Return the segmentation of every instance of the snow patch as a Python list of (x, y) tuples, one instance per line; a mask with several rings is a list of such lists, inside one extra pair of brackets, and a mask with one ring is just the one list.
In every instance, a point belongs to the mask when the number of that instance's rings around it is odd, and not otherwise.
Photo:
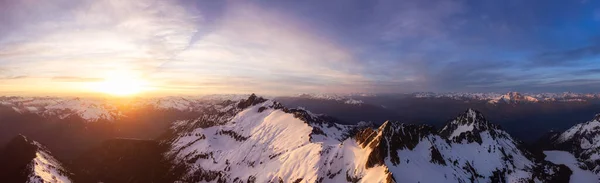
[(452, 134), (451, 134), (449, 138), (451, 139), (457, 136), (458, 136), (463, 133), (471, 131), (474, 129), (474, 125), (472, 124), (468, 124), (470, 125), (462, 125), (458, 126), (456, 130), (454, 130)]
[(546, 156), (546, 160), (552, 162), (556, 164), (561, 164), (565, 165), (570, 168), (573, 172), (570, 178), (570, 182), (575, 183), (596, 183), (600, 182), (600, 177), (590, 171), (584, 170), (580, 168), (576, 159), (571, 153), (563, 151), (543, 151)]

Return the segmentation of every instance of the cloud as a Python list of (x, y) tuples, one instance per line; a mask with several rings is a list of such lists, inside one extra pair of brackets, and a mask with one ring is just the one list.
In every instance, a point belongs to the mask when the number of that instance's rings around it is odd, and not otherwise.
[(557, 51), (549, 52), (545, 52), (538, 55), (533, 59), (534, 64), (543, 64), (543, 66), (555, 66), (560, 65), (562, 66), (582, 61), (584, 59), (600, 56), (600, 44), (596, 44), (594, 45), (577, 48)]
[[(133, 76), (140, 76), (152, 80), (168, 79), (196, 83), (194, 86), (211, 86), (222, 89), (226, 85), (233, 89), (276, 91), (285, 85), (291, 91), (300, 88), (315, 90), (326, 90), (331, 87), (346, 85), (363, 77), (357, 72), (362, 68), (350, 51), (328, 39), (316, 36), (311, 30), (301, 26), (294, 18), (249, 2), (238, 2), (216, 3), (193, 1), (138, 1), (86, 0), (72, 3), (67, 1), (54, 0), (46, 6), (38, 6), (33, 2), (4, 2), (5, 7), (3, 23), (10, 23), (10, 27), (0, 28), (0, 64), (20, 73), (26, 73), (37, 78), (48, 78), (52, 81), (61, 82), (93, 82), (105, 77), (113, 70), (125, 70)], [(13, 9), (29, 12), (39, 12), (43, 15), (22, 13)], [(337, 91), (353, 89), (346, 87)], [(247, 85), (251, 79), (253, 84)]]
[(18, 75), (20, 76), (4, 76), (0, 77), (1, 80), (6, 80), (19, 79), (28, 78), (28, 76)]
[(376, 19), (390, 21), (380, 21), (374, 25), (381, 33), (381, 39), (389, 41), (393, 41), (401, 39), (432, 37), (435, 38), (444, 37), (458, 24), (452, 24), (455, 17), (463, 12), (464, 8), (461, 1), (446, 0), (436, 1), (404, 1), (384, 0), (378, 2), (375, 8)]
[(286, 87), (285, 91), (296, 91), (291, 88), (301, 85), (310, 85), (312, 89), (321, 90), (325, 88), (338, 86), (361, 78), (357, 71), (362, 68), (350, 51), (326, 39), (314, 36), (310, 31), (294, 24), (294, 19), (281, 15), (275, 11), (270, 11), (249, 3), (235, 3), (228, 6), (227, 11), (223, 13), (216, 29), (205, 35), (184, 51), (178, 54), (172, 61), (162, 66), (155, 75), (162, 77), (169, 77), (173, 74), (184, 75), (183, 78), (194, 78), (200, 83), (206, 78), (221, 79), (225, 84), (229, 78), (249, 78), (267, 85), (279, 84), (280, 88), (267, 86), (263, 87), (256, 86), (254, 90), (281, 90), (281, 86)]
[(52, 81), (61, 82), (95, 82), (102, 81), (105, 79), (103, 78), (87, 78), (83, 77), (65, 76), (56, 76), (51, 78)]
[[(167, 1), (122, 1), (101, 0), (97, 1), (83, 1), (71, 4), (64, 9), (50, 5), (40, 13), (45, 14), (45, 18), (34, 14), (30, 16), (18, 13), (9, 14), (8, 19), (16, 19), (10, 22), (32, 20), (32, 23), (23, 23), (11, 27), (8, 37), (3, 37), (4, 44), (0, 48), (1, 64), (24, 68), (30, 68), (35, 71), (40, 70), (68, 74), (75, 68), (90, 68), (109, 69), (113, 67), (129, 67), (133, 69), (140, 68), (143, 64), (158, 65), (160, 59), (169, 58), (172, 53), (183, 48), (194, 30), (192, 23), (197, 17), (187, 15), (185, 10), (179, 6), (171, 4)], [(34, 10), (47, 6), (33, 3), (16, 3), (17, 10)], [(59, 0), (55, 2), (59, 5), (67, 3)], [(52, 68), (47, 69), (41, 67)]]
[[(15, 1), (0, 0), (0, 66), (11, 70), (1, 75), (8, 77), (27, 76), (36, 81), (71, 85), (97, 81), (107, 77), (115, 70), (124, 71), (126, 76), (141, 78), (166, 91), (195, 93), (218, 92), (257, 92), (274, 93), (454, 91), (538, 90), (545, 87), (553, 88), (547, 83), (598, 77), (596, 71), (591, 69), (600, 51), (599, 43), (589, 43), (590, 37), (598, 36), (596, 27), (579, 24), (591, 20), (590, 13), (594, 10), (584, 9), (577, 2), (556, 6), (556, 2), (546, 3), (511, 1), (503, 3), (483, 1), (471, 2), (460, 0), (386, 0), (364, 1), (360, 0), (304, 1), (254, 1), (136, 0), (126, 1), (104, 0), (51, 0), (40, 2), (32, 0)], [(574, 35), (567, 38), (560, 35)]]

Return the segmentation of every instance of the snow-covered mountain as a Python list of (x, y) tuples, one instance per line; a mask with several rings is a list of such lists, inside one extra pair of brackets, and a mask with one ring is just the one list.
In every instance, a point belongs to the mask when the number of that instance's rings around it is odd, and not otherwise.
[(590, 121), (576, 125), (562, 133), (549, 137), (552, 142), (555, 149), (567, 151), (573, 154), (577, 159), (581, 168), (592, 171), (600, 176), (600, 114), (598, 114)]
[(85, 120), (89, 121), (108, 120), (113, 120), (119, 117), (120, 114), (115, 105), (110, 104), (103, 100), (95, 99), (69, 98), (47, 97), (4, 97), (0, 99), (0, 106), (10, 107), (15, 111), (19, 113), (32, 113), (41, 115), (47, 117), (54, 117), (62, 119), (75, 115), (80, 117)]
[(331, 100), (343, 102), (345, 104), (356, 105), (360, 105), (364, 103), (362, 100), (355, 99), (355, 97), (373, 97), (377, 95), (371, 94), (348, 94), (344, 95), (338, 94), (300, 94), (295, 96), (295, 97), (312, 99)]
[[(356, 125), (343, 125), (335, 118), (311, 112), (303, 108), (288, 108), (275, 101), (262, 98), (253, 94), (243, 99), (238, 96), (218, 97), (171, 97), (140, 99), (118, 103), (108, 100), (6, 97), (1, 99), (4, 110), (14, 110), (14, 114), (38, 114), (35, 119), (52, 118), (67, 114), (82, 117), (87, 115), (88, 108), (103, 111), (95, 114), (108, 114), (85, 119), (91, 122), (119, 118), (149, 116), (148, 112), (165, 112), (149, 118), (166, 118), (160, 114), (185, 115), (181, 117), (168, 117), (172, 123), (168, 131), (157, 140), (121, 139), (107, 141), (99, 147), (95, 146), (69, 165), (75, 172), (71, 173), (43, 146), (22, 136), (13, 139), (1, 156), (2, 168), (0, 175), (0, 181), (13, 180), (7, 175), (21, 175), (16, 179), (42, 182), (99, 181), (106, 182), (126, 180), (150, 181), (155, 180), (190, 182), (455, 182), (572, 182), (594, 182), (598, 177), (600, 157), (600, 114), (589, 122), (577, 125), (563, 133), (557, 133), (548, 137), (552, 147), (543, 153), (533, 153), (499, 126), (490, 122), (478, 111), (471, 109), (467, 110), (437, 130), (431, 126), (387, 121), (378, 127), (371, 123), (360, 123)], [(501, 96), (512, 102), (527, 98), (519, 94)], [(134, 114), (129, 111), (143, 108)], [(15, 170), (27, 174), (14, 174)]]
[[(76, 116), (90, 122), (105, 121), (114, 121), (125, 116), (128, 111), (144, 108), (150, 108), (158, 110), (173, 110), (195, 112), (200, 111), (211, 106), (216, 102), (226, 101), (224, 100), (238, 101), (248, 97), (250, 95), (207, 95), (194, 97), (189, 96), (185, 97), (166, 97), (138, 98), (123, 100), (100, 98), (47, 97), (0, 97), (0, 107), (7, 107), (19, 113), (25, 114), (29, 113), (36, 114), (49, 118), (65, 119)], [(473, 100), (486, 101), (492, 104), (506, 103), (509, 104), (528, 103), (547, 102), (583, 102), (591, 100), (600, 100), (600, 94), (555, 93), (530, 94), (524, 93), (510, 92), (506, 94), (490, 93), (415, 93), (410, 95), (417, 98), (450, 98), (456, 100)], [(368, 94), (349, 94), (345, 95), (327, 94), (302, 94), (294, 97), (313, 99), (337, 101), (344, 104), (353, 105), (362, 105), (366, 103), (358, 97), (377, 97), (376, 95)]]
[(443, 93), (423, 92), (418, 92), (416, 93), (412, 93), (411, 96), (418, 98), (449, 98), (457, 100), (471, 99), (474, 100), (490, 100), (502, 96), (502, 94), (496, 93), (459, 93), (461, 92), (455, 93)]
[(47, 149), (39, 143), (35, 141), (27, 139), (25, 136), (19, 135), (10, 142), (0, 154), (0, 180), (3, 182), (15, 182), (38, 183), (70, 183), (72, 174), (67, 171), (59, 161), (55, 159)]
[(508, 104), (521, 103), (535, 103), (540, 101), (538, 99), (531, 96), (527, 96), (517, 92), (510, 92), (506, 94), (501, 96), (498, 98), (493, 99), (488, 102), (493, 103), (498, 103), (503, 102)]
[(477, 100), (486, 101), (491, 104), (497, 104), (501, 103), (510, 104), (527, 103), (550, 102), (585, 102), (591, 100), (596, 100), (600, 99), (600, 94), (595, 94), (573, 93), (569, 92), (561, 93), (529, 93), (509, 92), (505, 94), (495, 93), (441, 93), (422, 92), (418, 93), (413, 93), (412, 96), (418, 98), (448, 98), (456, 100)]
[(334, 118), (318, 115), (302, 109), (289, 109), (276, 102), (253, 96), (240, 102), (228, 102), (220, 104), (213, 112), (207, 113), (195, 120), (182, 120), (174, 123), (169, 134), (162, 141), (169, 149), (165, 156), (173, 165), (170, 173), (183, 182), (567, 182), (571, 171), (565, 166), (559, 166), (536, 157), (523, 148), (520, 142), (514, 139), (496, 125), (490, 123), (477, 111), (469, 110), (452, 121), (439, 131), (428, 125), (414, 125), (388, 121), (375, 130), (371, 124), (349, 125), (339, 125)]
[(12, 108), (16, 112), (23, 114), (31, 113), (40, 115), (49, 118), (54, 118), (63, 119), (75, 116), (79, 117), (88, 122), (107, 121), (114, 121), (125, 116), (127, 112), (138, 109), (145, 109), (150, 108), (158, 110), (199, 111), (211, 106), (216, 102), (220, 102), (227, 100), (238, 101), (250, 95), (207, 95), (198, 97), (166, 97), (144, 98), (137, 98), (123, 101), (116, 99), (94, 98), (49, 97), (0, 97), (0, 106)]

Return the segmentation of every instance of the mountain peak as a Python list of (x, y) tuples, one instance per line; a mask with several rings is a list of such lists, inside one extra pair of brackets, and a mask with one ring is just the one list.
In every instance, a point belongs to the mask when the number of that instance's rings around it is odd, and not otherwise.
[(475, 125), (475, 127), (479, 127), (485, 129), (487, 129), (491, 127), (490, 123), (486, 120), (482, 113), (474, 109), (470, 108), (464, 112), (460, 114), (457, 118), (450, 122), (451, 124), (468, 125)]
[(384, 164), (387, 157), (395, 165), (400, 164), (400, 158), (396, 152), (399, 150), (413, 150), (422, 139), (434, 134), (433, 127), (426, 125), (407, 124), (393, 121), (386, 121), (376, 131), (370, 128), (365, 129), (356, 134), (355, 138), (360, 145), (364, 148), (367, 147), (372, 149), (365, 167), (369, 168)]
[(476, 142), (481, 143), (482, 141), (480, 133), (484, 132), (488, 132), (494, 139), (498, 135), (497, 131), (500, 127), (487, 121), (481, 112), (473, 109), (468, 109), (453, 120), (449, 122), (440, 130), (439, 135), (447, 139), (452, 140), (456, 142), (461, 142), (465, 139), (469, 142)]
[(593, 119), (594, 120), (600, 122), (600, 113), (598, 113), (598, 115), (597, 113)]
[(21, 134), (18, 134), (18, 135), (14, 137), (11, 141), (11, 142), (18, 143), (25, 143), (30, 144), (28, 138)]
[(540, 101), (534, 97), (526, 95), (524, 95), (518, 92), (507, 92), (509, 93), (503, 95), (498, 98), (490, 100), (489, 102), (494, 104), (499, 103), (513, 104), (518, 103), (534, 103)]
[(262, 97), (259, 97), (253, 93), (246, 99), (242, 100), (239, 102), (237, 107), (243, 109), (266, 101), (268, 100)]

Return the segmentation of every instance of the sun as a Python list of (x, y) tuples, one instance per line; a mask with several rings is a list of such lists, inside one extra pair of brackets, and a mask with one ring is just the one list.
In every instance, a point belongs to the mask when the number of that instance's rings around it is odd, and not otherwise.
[(116, 74), (106, 78), (102, 81), (95, 84), (92, 89), (98, 92), (116, 96), (128, 96), (135, 95), (148, 90), (147, 83), (146, 81), (141, 79), (122, 74)]

